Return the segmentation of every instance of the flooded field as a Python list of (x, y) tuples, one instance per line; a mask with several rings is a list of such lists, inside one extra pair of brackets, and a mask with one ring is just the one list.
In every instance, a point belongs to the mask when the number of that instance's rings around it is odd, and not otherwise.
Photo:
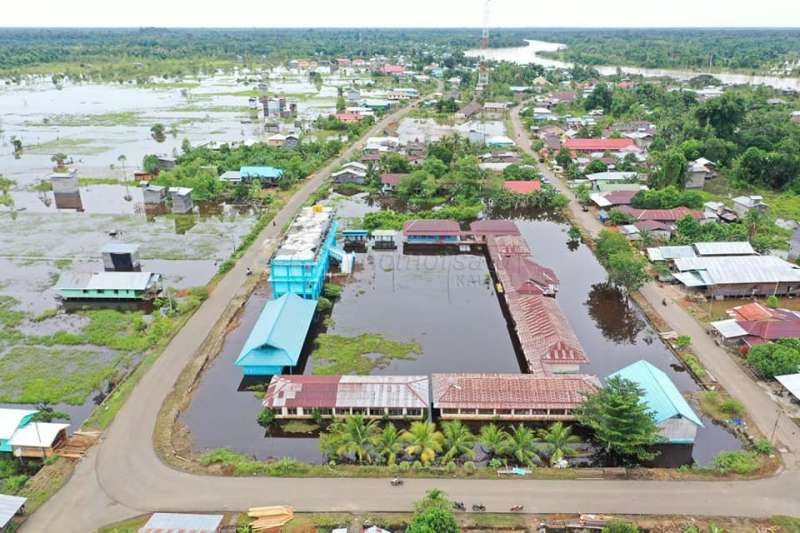
[[(374, 369), (372, 374), (396, 374), (446, 372), (520, 372), (520, 365), (482, 256), (403, 255), (402, 251), (375, 251), (358, 255), (356, 272), (344, 284), (343, 296), (334, 306), (327, 330), (319, 323), (314, 330), (348, 337), (374, 332), (390, 340), (419, 343), (422, 352), (414, 358), (393, 360)], [(683, 392), (693, 392), (700, 389), (663, 344), (636, 307), (627, 305), (619, 293), (605, 285), (606, 273), (586, 246), (568, 246), (567, 225), (557, 220), (513, 217), (532, 249), (534, 260), (554, 269), (562, 281), (557, 300), (592, 361), (583, 370), (601, 377), (643, 358), (667, 372)], [(254, 392), (246, 390), (248, 384), (234, 362), (269, 295), (268, 287), (261, 287), (247, 303), (238, 326), (227, 336), (223, 350), (202, 379), (190, 407), (180, 419), (190, 430), (197, 450), (229, 447), (263, 459), (288, 455), (309, 462), (321, 462), (316, 438), (291, 438), (270, 436), (255, 422), (262, 405)], [(720, 450), (741, 448), (738, 439), (704, 417), (705, 428), (699, 431), (693, 455), (697, 463), (708, 463)], [(333, 202), (342, 218), (354, 217), (375, 209), (359, 199), (338, 198)], [(308, 342), (299, 372), (312, 373), (318, 363)]]

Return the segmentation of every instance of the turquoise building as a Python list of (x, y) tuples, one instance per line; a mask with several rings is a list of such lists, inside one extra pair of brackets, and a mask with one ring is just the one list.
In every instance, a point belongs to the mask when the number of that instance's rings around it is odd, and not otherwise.
[(37, 412), (34, 410), (0, 408), (0, 452), (12, 453), (12, 447), (10, 442), (15, 433), (20, 429), (26, 426)]
[(283, 368), (296, 366), (302, 351), (303, 346), (317, 306), (317, 299), (305, 299), (293, 294), (286, 294), (276, 299), (268, 301), (251, 332), (235, 363), (242, 368), (245, 375), (274, 375), (283, 373)]
[(304, 207), (289, 228), (286, 236), (272, 259), (269, 280), (272, 287), (272, 297), (276, 299), (286, 294), (295, 294), (303, 298), (315, 300), (319, 298), (330, 263), (332, 251), (338, 258), (343, 252), (335, 246), (337, 226), (332, 209), (320, 206)]

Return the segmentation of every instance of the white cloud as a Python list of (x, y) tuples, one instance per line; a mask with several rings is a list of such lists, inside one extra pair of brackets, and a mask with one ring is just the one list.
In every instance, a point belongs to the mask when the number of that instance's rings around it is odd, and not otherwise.
[[(381, 0), (228, 0), (221, 2), (190, 0), (138, 0), (132, 3), (106, 0), (28, 0), (22, 3), (5, 0), (0, 26), (123, 27), (158, 26), (197, 27), (477, 27), (482, 25), (483, 0), (405, 0), (401, 2)], [(757, 3), (742, 0), (574, 0), (564, 3), (540, 0), (492, 0), (491, 26), (496, 27), (673, 27), (783, 26), (800, 24), (800, 0), (761, 0)]]

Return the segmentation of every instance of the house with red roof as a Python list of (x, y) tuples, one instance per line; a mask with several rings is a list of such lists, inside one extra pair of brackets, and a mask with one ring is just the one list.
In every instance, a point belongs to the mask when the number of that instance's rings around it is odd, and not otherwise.
[(351, 112), (339, 112), (334, 115), (336, 119), (342, 122), (347, 123), (355, 123), (359, 122), (365, 117), (360, 114)]
[(509, 180), (503, 182), (503, 188), (506, 190), (516, 194), (529, 194), (541, 190), (541, 182), (538, 180), (523, 181), (517, 180)]
[(633, 217), (635, 221), (653, 221), (665, 223), (675, 223), (686, 216), (691, 216), (698, 220), (702, 220), (704, 216), (702, 212), (684, 207), (679, 207), (672, 209), (640, 209), (631, 207), (626, 205), (623, 205), (616, 208), (621, 212)]
[(567, 376), (542, 376), (527, 374), (432, 374), (433, 409), (443, 419), (523, 421), (576, 421), (578, 409), (586, 397), (602, 386), (596, 377), (583, 375)]
[(408, 173), (385, 173), (380, 176), (382, 187), (382, 192), (387, 193), (393, 192), (399, 183), (401, 179), (409, 175)]
[(458, 223), (452, 220), (432, 219), (408, 220), (404, 225), (402, 232), (405, 241), (410, 244), (441, 243), (458, 243), (460, 239), (461, 233), (460, 227)]
[(403, 74), (405, 70), (403, 66), (394, 64), (386, 64), (381, 67), (381, 73), (388, 75), (399, 75)]
[(626, 138), (572, 138), (565, 141), (564, 146), (574, 153), (612, 152), (621, 151), (627, 151), (636, 152), (640, 150), (632, 139)]

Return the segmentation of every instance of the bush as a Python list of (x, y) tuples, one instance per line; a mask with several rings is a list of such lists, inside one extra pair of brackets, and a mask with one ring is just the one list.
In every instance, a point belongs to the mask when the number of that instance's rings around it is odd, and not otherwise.
[(758, 469), (759, 465), (753, 452), (743, 451), (722, 451), (714, 458), (713, 465), (720, 473), (725, 473), (734, 472), (741, 475), (745, 475), (753, 473)]
[(318, 300), (317, 310), (322, 313), (329, 311), (332, 307), (332, 301), (322, 295)]
[(706, 377), (706, 373), (705, 369), (694, 354), (688, 353), (683, 355), (682, 359), (685, 364), (694, 375), (699, 379), (703, 379)]
[(681, 335), (675, 339), (674, 344), (677, 350), (684, 350), (688, 348), (691, 344), (691, 337), (685, 335)]
[(774, 448), (770, 442), (766, 439), (761, 438), (755, 441), (753, 445), (753, 450), (757, 453), (763, 455), (769, 455), (774, 452)]
[(609, 214), (609, 218), (608, 219), (611, 224), (616, 226), (623, 225), (631, 224), (635, 221), (634, 217), (617, 209), (612, 209)]
[(408, 473), (411, 469), (411, 464), (408, 462), (401, 462), (398, 467), (400, 472)]
[(602, 529), (602, 533), (638, 533), (639, 531), (638, 527), (634, 523), (626, 521), (620, 520), (612, 520), (607, 523), (607, 525)]
[(272, 424), (275, 420), (275, 416), (274, 412), (270, 409), (264, 409), (258, 414), (257, 421), (259, 425), (266, 428)]
[(449, 461), (451, 462), (448, 462), (445, 468), (445, 471), (449, 474), (455, 474), (457, 471), (457, 466), (454, 461)]
[(340, 298), (343, 290), (342, 286), (334, 283), (326, 283), (323, 289), (323, 295), (330, 300), (336, 300)]
[(470, 475), (474, 474), (477, 470), (475, 463), (471, 461), (468, 461), (464, 463), (463, 467), (465, 472), (469, 475)]
[(744, 413), (744, 407), (741, 402), (734, 399), (727, 399), (720, 404), (720, 410), (726, 414), (739, 416)]
[(800, 339), (782, 339), (775, 342), (758, 345), (749, 350), (746, 363), (763, 377), (767, 378), (771, 378), (776, 375), (791, 374), (797, 372), (800, 367)]
[(766, 303), (767, 307), (774, 309), (776, 309), (779, 305), (779, 300), (776, 295), (772, 295), (767, 298)]

